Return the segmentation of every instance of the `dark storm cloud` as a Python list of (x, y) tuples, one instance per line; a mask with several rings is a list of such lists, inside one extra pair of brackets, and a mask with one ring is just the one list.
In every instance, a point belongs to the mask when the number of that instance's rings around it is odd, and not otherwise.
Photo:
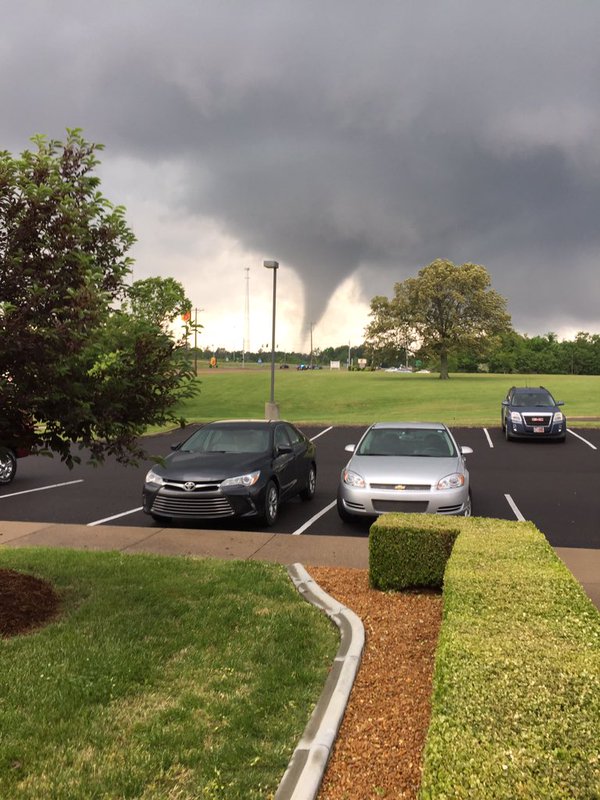
[(301, 277), (306, 291), (306, 315), (317, 321), (334, 289), (354, 272), (365, 286), (365, 297), (392, 293), (393, 285), (437, 257), (482, 263), (491, 271), (494, 287), (507, 297), (515, 325), (521, 330), (544, 332), (565, 325), (598, 330), (600, 153), (597, 143), (600, 130), (600, 5), (590, 2), (459, 0), (443, 2), (359, 2), (355, 0), (240, 2), (115, 2), (97, 4), (25, 1), (15, 5), (0, 34), (1, 146), (20, 151), (34, 131), (60, 136), (66, 126), (82, 126), (87, 136), (108, 145), (104, 159), (123, 155), (150, 163), (173, 162), (183, 209), (217, 219), (246, 246), (293, 267)]

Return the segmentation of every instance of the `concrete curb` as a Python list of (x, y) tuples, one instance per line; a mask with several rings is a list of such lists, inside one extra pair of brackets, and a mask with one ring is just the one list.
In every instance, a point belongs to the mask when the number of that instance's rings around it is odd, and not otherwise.
[(340, 631), (341, 641), (331, 670), (301, 739), (294, 752), (275, 795), (275, 800), (314, 800), (317, 795), (348, 701), (360, 663), (365, 641), (364, 628), (359, 616), (323, 591), (301, 564), (297, 563), (288, 567), (288, 573), (297, 590), (307, 601), (321, 610), (336, 624)]

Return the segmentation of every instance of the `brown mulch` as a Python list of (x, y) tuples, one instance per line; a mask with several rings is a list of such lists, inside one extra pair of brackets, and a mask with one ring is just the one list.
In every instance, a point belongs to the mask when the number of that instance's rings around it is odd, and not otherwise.
[(366, 642), (362, 660), (319, 795), (317, 800), (371, 800), (375, 798), (416, 798), (421, 779), (421, 757), (430, 716), (433, 661), (441, 623), (442, 593), (423, 591), (416, 592), (386, 593), (369, 588), (367, 570), (317, 567), (307, 567), (308, 572), (325, 591), (351, 609), (361, 618), (365, 629)]
[(36, 577), (9, 569), (0, 569), (0, 638), (5, 638), (28, 632), (45, 624), (57, 615), (60, 605), (60, 598), (50, 583)]

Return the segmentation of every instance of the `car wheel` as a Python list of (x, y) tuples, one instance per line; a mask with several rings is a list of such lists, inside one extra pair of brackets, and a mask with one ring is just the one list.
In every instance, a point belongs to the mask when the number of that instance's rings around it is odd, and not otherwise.
[(464, 516), (467, 517), (471, 517), (472, 515), (472, 498), (470, 490), (469, 492), (468, 499), (466, 505), (465, 504)]
[(273, 481), (268, 482), (265, 492), (264, 509), (262, 515), (262, 520), (268, 527), (273, 526), (278, 516), (279, 504), (279, 493), (277, 487)]
[(314, 497), (316, 489), (316, 469), (314, 464), (311, 464), (308, 474), (307, 478), (307, 482), (305, 488), (300, 492), (300, 496), (302, 500), (309, 501)]
[(337, 501), (337, 510), (338, 514), (342, 521), (347, 522), (352, 522), (356, 519), (356, 515), (351, 514), (344, 506), (342, 500), (338, 496)]
[(8, 484), (14, 479), (17, 467), (17, 462), (13, 451), (5, 447), (0, 447), (0, 484)]
[(511, 433), (510, 435), (508, 424), (506, 424), (504, 430), (505, 438), (507, 442), (512, 440), (513, 436), (512, 438)]

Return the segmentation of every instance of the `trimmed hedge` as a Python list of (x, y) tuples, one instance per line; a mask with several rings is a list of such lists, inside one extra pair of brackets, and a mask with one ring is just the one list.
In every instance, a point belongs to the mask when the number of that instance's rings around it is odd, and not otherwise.
[(373, 588), (384, 590), (399, 590), (415, 587), (442, 587), (445, 567), (460, 529), (458, 518), (418, 514), (386, 514), (379, 517), (370, 528), (369, 543), (369, 581)]
[(530, 523), (471, 518), (455, 520), (460, 530), (445, 572), (443, 621), (436, 656), (431, 720), (424, 755), (424, 769), (420, 794), (421, 800), (433, 800), (542, 798), (546, 800), (600, 797), (600, 615), (572, 575), (554, 553), (544, 536)]

